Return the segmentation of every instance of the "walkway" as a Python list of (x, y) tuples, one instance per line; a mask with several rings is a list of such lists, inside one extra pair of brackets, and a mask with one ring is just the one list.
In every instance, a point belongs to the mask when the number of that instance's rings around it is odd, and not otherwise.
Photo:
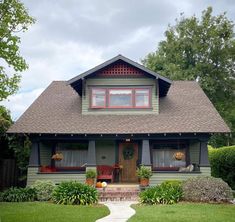
[(135, 210), (130, 207), (130, 205), (135, 204), (138, 202), (128, 201), (119, 201), (117, 202), (103, 202), (103, 204), (107, 206), (109, 208), (110, 212), (111, 213), (107, 216), (96, 221), (97, 222), (126, 222), (131, 216), (135, 214)]

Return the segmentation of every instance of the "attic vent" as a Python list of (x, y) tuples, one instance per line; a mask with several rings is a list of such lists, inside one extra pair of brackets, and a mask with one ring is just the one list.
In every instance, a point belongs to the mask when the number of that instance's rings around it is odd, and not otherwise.
[(136, 77), (144, 77), (144, 76), (143, 72), (134, 67), (133, 67), (128, 64), (120, 62), (113, 64), (98, 72), (97, 75), (97, 76), (102, 77), (120, 77), (126, 76), (131, 77), (129, 76)]

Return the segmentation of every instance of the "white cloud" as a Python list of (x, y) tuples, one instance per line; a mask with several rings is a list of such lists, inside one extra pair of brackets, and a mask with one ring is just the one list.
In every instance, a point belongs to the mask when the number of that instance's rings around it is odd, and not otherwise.
[(29, 92), (25, 92), (19, 93), (15, 95), (9, 97), (7, 101), (2, 102), (2, 104), (8, 108), (11, 111), (12, 115), (12, 119), (15, 120), (24, 112), (39, 95), (43, 92), (44, 88), (39, 88)]
[(38, 1), (22, 0), (28, 9), (30, 15), (36, 18), (36, 23), (26, 32), (20, 34), (21, 38), (21, 53), (29, 65), (29, 69), (22, 73), (22, 80), (20, 85), (20, 89), (17, 95), (9, 97), (9, 101), (1, 102), (11, 110), (14, 119), (19, 117), (40, 93), (44, 89), (54, 80), (67, 80), (81, 73), (118, 54), (122, 54), (134, 60), (138, 61), (146, 56), (146, 54), (156, 49), (158, 42), (164, 38), (164, 33), (169, 23), (175, 25), (174, 19), (179, 17), (180, 12), (184, 12), (185, 16), (190, 16), (194, 14), (200, 16), (202, 11), (210, 5), (214, 7), (214, 14), (219, 14), (227, 10), (229, 19), (235, 19), (235, 1), (229, 0), (222, 1), (214, 0), (174, 0), (158, 1), (154, 0), (136, 1), (132, 0), (128, 1), (122, 0), (115, 1), (99, 0), (72, 0), (68, 1), (64, 0), (42, 0)]

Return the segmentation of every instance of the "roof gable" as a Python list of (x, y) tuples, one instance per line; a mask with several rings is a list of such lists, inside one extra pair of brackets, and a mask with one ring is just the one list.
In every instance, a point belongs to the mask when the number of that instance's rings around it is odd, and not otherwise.
[(89, 70), (69, 80), (68, 82), (80, 96), (82, 93), (82, 84), (83, 80), (87, 78), (98, 77), (104, 78), (117, 77), (146, 77), (146, 76), (150, 78), (158, 79), (159, 83), (159, 91), (160, 97), (165, 96), (167, 93), (171, 85), (172, 81), (162, 76), (131, 60), (121, 55), (119, 55), (115, 57)]

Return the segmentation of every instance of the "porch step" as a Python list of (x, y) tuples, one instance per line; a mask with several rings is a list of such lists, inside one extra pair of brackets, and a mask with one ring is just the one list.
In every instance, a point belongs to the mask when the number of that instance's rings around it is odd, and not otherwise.
[(126, 186), (121, 186), (107, 185), (109, 186), (104, 189), (102, 188), (97, 188), (97, 189), (99, 193), (99, 200), (103, 202), (104, 201), (137, 201), (140, 190), (138, 185)]

